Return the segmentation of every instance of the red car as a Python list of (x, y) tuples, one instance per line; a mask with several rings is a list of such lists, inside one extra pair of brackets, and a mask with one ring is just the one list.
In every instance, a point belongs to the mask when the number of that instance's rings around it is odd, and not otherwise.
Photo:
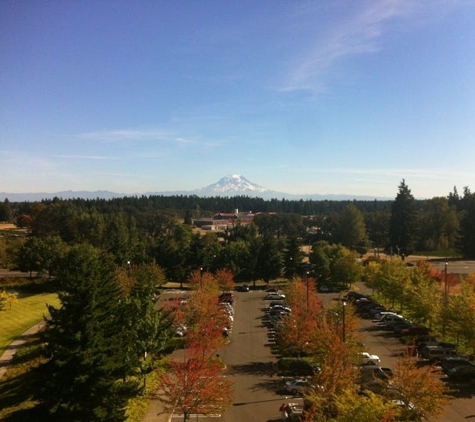
[(431, 332), (430, 331), (427, 327), (420, 325), (412, 325), (407, 328), (403, 329), (400, 333), (402, 336), (423, 335), (427, 335)]

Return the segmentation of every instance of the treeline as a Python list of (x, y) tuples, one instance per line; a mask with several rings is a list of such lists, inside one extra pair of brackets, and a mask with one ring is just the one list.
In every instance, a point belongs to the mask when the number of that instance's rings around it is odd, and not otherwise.
[[(303, 216), (322, 215), (341, 212), (350, 202), (363, 212), (390, 211), (392, 200), (375, 200), (371, 201), (357, 200), (298, 200), (276, 199), (267, 200), (245, 196), (221, 197), (199, 197), (194, 195), (156, 196), (134, 196), (110, 199), (75, 199), (63, 200), (59, 198), (37, 202), (11, 203), (5, 201), (11, 209), (10, 211), (3, 211), (5, 203), (0, 204), (0, 221), (8, 220), (14, 215), (31, 214), (38, 204), (48, 205), (63, 202), (69, 202), (75, 207), (87, 210), (94, 209), (102, 213), (115, 213), (121, 211), (148, 212), (155, 210), (171, 213), (183, 218), (188, 214), (193, 218), (211, 216), (217, 212), (231, 212), (236, 209), (240, 211), (288, 213), (295, 213)], [(422, 204), (424, 201), (415, 201)]]
[[(112, 255), (118, 266), (130, 261), (136, 264), (154, 261), (166, 270), (169, 280), (184, 281), (191, 270), (202, 267), (209, 271), (228, 267), (235, 273), (237, 281), (251, 281), (262, 278), (268, 279), (291, 265), (290, 250), (297, 250), (295, 243), (311, 245), (321, 241), (340, 245), (359, 253), (382, 250), (403, 257), (418, 251), (442, 251), (471, 258), (475, 257), (475, 196), (467, 187), (460, 196), (456, 189), (446, 197), (438, 197), (422, 201), (414, 199), (409, 188), (402, 180), (395, 201), (269, 201), (245, 197), (221, 198), (202, 198), (191, 196), (163, 197), (159, 196), (119, 198), (110, 200), (57, 199), (30, 203), (2, 203), (2, 209), (7, 208), (11, 220), (15, 220), (20, 227), (28, 228), (31, 235), (23, 245), (5, 245), (5, 240), (0, 240), (1, 257), (4, 262), (15, 262), (24, 270), (54, 272), (54, 259), (49, 259), (65, 246), (86, 243)], [(225, 233), (210, 232), (203, 236), (193, 232), (192, 219), (237, 208), (257, 213), (251, 226), (238, 225)], [(262, 269), (271, 265), (266, 275)]]

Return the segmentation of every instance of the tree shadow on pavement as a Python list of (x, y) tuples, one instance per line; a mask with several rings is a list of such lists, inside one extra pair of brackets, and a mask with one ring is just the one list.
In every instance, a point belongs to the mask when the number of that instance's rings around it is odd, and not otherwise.
[(273, 376), (277, 374), (278, 368), (274, 362), (252, 362), (241, 365), (229, 365), (227, 371), (230, 375), (238, 373), (241, 374), (247, 374), (267, 376)]

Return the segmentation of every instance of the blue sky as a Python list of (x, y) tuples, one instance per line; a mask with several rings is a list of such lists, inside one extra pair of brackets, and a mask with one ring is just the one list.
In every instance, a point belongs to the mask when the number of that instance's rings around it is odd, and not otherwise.
[(1, 0), (0, 5), (0, 192), (54, 192), (62, 190), (107, 190), (124, 193), (194, 189), (204, 187), (229, 174), (239, 174), (268, 189), (292, 193), (346, 194), (394, 197), (403, 178), (416, 197), (446, 196), (456, 185), (460, 193), (465, 185), (475, 191), (475, 0), (271, 1), (105, 1), (31, 1)]

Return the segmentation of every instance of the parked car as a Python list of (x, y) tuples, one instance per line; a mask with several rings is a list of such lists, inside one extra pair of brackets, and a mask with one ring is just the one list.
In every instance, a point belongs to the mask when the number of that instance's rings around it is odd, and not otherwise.
[(404, 336), (429, 335), (430, 331), (427, 327), (420, 325), (413, 325), (401, 331), (401, 335)]
[(179, 324), (177, 328), (175, 334), (180, 337), (184, 337), (186, 334), (187, 330), (187, 326), (182, 324)]
[(398, 315), (397, 313), (390, 311), (384, 310), (386, 311), (380, 311), (374, 314), (374, 317), (373, 322), (381, 322), (383, 317), (386, 315)]
[(377, 321), (378, 325), (391, 325), (391, 323), (400, 322), (405, 320), (406, 319), (402, 316), (397, 314), (390, 313), (392, 314), (384, 314), (379, 320), (375, 321), (376, 323)]
[(313, 376), (318, 373), (321, 372), (321, 368), (317, 365), (302, 359), (293, 359), (291, 360), (285, 360), (279, 361), (279, 366), (283, 371), (286, 374), (293, 376), (301, 377), (306, 376)]
[(302, 395), (307, 392), (313, 387), (309, 380), (301, 378), (295, 378), (297, 379), (292, 379), (285, 382), (285, 389), (289, 392), (294, 395)]
[(353, 291), (349, 291), (344, 297), (345, 299), (349, 301), (353, 300), (354, 301), (358, 299), (366, 297), (365, 295), (359, 292)]
[(246, 284), (242, 285), (241, 285), (236, 288), (237, 291), (242, 292), (249, 292), (250, 290), (249, 286)]
[(453, 380), (460, 381), (470, 381), (475, 380), (475, 366), (470, 366), (466, 365), (464, 366), (458, 366), (448, 370), (446, 373), (449, 378)]
[(286, 305), (285, 303), (281, 302), (280, 303), (269, 306), (266, 310), (267, 312), (278, 311), (291, 312), (291, 308), (287, 306)]
[(386, 367), (382, 367), (375, 365), (364, 365), (359, 368), (359, 377), (361, 382), (365, 382), (371, 379), (379, 379), (386, 380), (391, 377), (392, 377), (393, 373), (391, 369)]
[(286, 295), (275, 292), (268, 292), (264, 299), (267, 300), (285, 300), (285, 296)]
[(383, 368), (376, 365), (364, 365), (360, 366), (359, 377), (359, 381), (360, 387), (362, 392), (369, 390), (375, 393), (380, 393), (389, 389), (391, 384), (390, 378), (391, 378), (393, 374), (391, 368)]
[(452, 348), (448, 348), (440, 347), (436, 345), (431, 346), (426, 346), (420, 350), (420, 356), (425, 359), (428, 359), (434, 361), (441, 358), (446, 357), (453, 356), (457, 356), (458, 354), (456, 350)]
[(226, 292), (219, 295), (219, 302), (224, 303), (228, 303), (233, 304), (235, 299), (234, 295), (230, 292)]
[(356, 362), (360, 365), (379, 365), (380, 361), (380, 360), (379, 356), (370, 354), (371, 353), (365, 352), (362, 352), (358, 353), (358, 362)]
[(468, 359), (468, 358), (461, 356), (449, 356), (451, 357), (447, 357), (437, 360), (433, 365), (440, 366), (443, 372), (446, 373), (451, 369), (460, 366), (470, 366), (474, 367), (475, 365), (475, 364)]

